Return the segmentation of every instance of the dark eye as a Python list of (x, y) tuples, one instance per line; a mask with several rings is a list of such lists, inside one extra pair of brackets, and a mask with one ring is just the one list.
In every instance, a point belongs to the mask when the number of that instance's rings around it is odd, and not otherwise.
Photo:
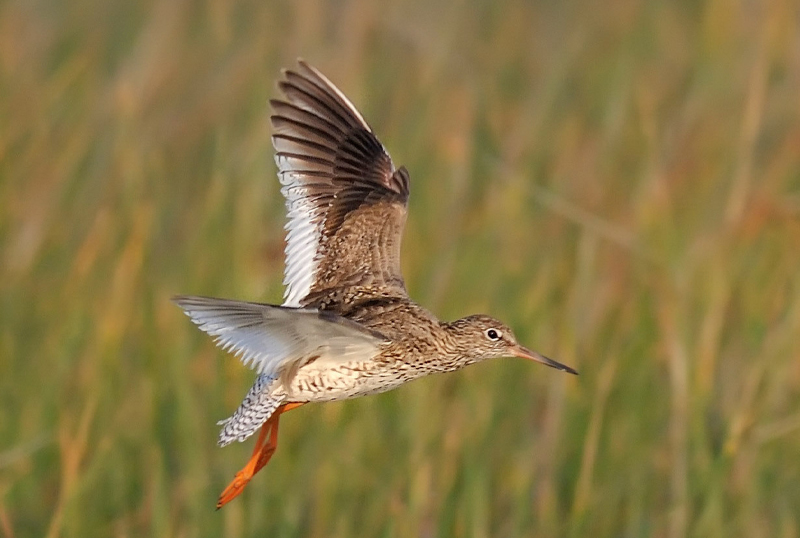
[(494, 341), (500, 340), (502, 336), (502, 332), (496, 329), (492, 328), (485, 330), (485, 334), (488, 339)]

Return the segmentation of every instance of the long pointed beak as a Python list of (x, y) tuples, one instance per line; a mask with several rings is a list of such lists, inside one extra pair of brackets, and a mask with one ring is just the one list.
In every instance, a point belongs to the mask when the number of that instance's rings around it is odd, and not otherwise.
[(531, 360), (538, 362), (550, 367), (576, 375), (578, 375), (577, 371), (570, 367), (553, 360), (545, 356), (530, 350), (519, 345), (515, 350), (514, 354), (515, 356)]

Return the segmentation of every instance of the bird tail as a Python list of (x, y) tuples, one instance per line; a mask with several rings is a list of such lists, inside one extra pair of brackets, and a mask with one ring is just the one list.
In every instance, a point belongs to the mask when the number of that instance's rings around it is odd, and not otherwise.
[(242, 442), (258, 430), (272, 415), (284, 401), (286, 397), (281, 391), (270, 390), (277, 377), (262, 374), (258, 376), (255, 382), (237, 410), (232, 416), (217, 423), (223, 426), (219, 434), (218, 445), (225, 446), (234, 441)]

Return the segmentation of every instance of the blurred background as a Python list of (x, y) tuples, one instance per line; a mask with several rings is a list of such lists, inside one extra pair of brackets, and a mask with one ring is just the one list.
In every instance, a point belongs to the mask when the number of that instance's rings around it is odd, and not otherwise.
[[(478, 1), (434, 2), (180, 0), (159, 2), (6, 0), (0, 11), (0, 536), (551, 537), (794, 537), (800, 533), (800, 36), (797, 3), (788, 1)], [(497, 360), (421, 381), (384, 395), (299, 409), (284, 417), (277, 455), (236, 501), (215, 513), (216, 497), (250, 455), (252, 441), (218, 449), (216, 422), (232, 413), (252, 382), (254, 374), (220, 351), (168, 299), (178, 293), (281, 302), (284, 209), (272, 159), (268, 104), (281, 70), (299, 56), (320, 68), (354, 101), (395, 158), (412, 172), (412, 199), (403, 256), (410, 295), (447, 320), (482, 311), (509, 321), (525, 344), (580, 370), (578, 378), (520, 360)]]

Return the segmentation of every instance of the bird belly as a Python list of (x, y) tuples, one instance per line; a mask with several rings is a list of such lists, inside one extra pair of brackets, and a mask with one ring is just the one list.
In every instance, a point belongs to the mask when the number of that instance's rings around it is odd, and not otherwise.
[(341, 364), (331, 368), (314, 368), (312, 364), (301, 369), (293, 379), (290, 386), (285, 388), (289, 401), (317, 402), (334, 401), (354, 398), (389, 391), (423, 375), (424, 373), (408, 368), (366, 367), (363, 362)]

